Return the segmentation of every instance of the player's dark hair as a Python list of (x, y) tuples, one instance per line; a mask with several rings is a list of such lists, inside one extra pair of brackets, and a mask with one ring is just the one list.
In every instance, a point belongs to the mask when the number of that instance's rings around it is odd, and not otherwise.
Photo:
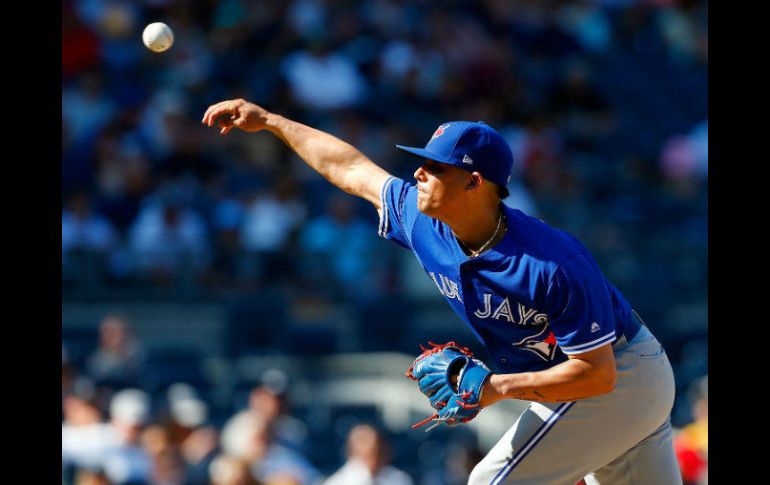
[(496, 189), (496, 193), (500, 199), (500, 200), (504, 200), (507, 196), (508, 198), (509, 193), (506, 187), (504, 186), (490, 181), (489, 183), (490, 183), (494, 185)]

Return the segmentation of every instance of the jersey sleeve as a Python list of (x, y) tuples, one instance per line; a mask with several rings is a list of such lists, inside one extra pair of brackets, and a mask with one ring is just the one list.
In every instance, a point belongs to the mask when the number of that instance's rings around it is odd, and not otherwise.
[(547, 297), (551, 327), (556, 339), (557, 344), (566, 355), (573, 355), (590, 351), (616, 340), (614, 312), (610, 293), (604, 277), (592, 259), (584, 254), (580, 254), (571, 258), (560, 265), (554, 273), (549, 286)]
[(385, 181), (381, 190), (381, 206), (380, 219), (378, 232), (379, 236), (392, 241), (408, 249), (412, 247), (411, 240), (411, 230), (415, 222), (418, 210), (416, 200), (417, 192), (414, 186), (397, 177), (390, 177)]

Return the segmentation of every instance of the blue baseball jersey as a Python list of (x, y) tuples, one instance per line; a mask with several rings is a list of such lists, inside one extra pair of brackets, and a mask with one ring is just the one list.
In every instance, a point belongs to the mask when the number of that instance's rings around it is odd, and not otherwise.
[(614, 341), (627, 332), (629, 341), (639, 328), (632, 321), (631, 307), (618, 290), (605, 279), (588, 250), (574, 237), (518, 210), (502, 204), (507, 224), (506, 234), (496, 245), (474, 258), (469, 258), (464, 252), (449, 226), (420, 212), (417, 206), (417, 191), (415, 185), (391, 176), (384, 184), (381, 191), (382, 210), (380, 216), (379, 235), (413, 251), (426, 272), (455, 312), (469, 327), (494, 360), (490, 365), (500, 373), (544, 370), (566, 360), (568, 354), (580, 354)]

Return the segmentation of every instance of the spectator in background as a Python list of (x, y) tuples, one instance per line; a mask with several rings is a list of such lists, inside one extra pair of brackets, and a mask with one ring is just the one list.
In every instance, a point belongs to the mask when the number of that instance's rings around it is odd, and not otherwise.
[(287, 410), (288, 406), (288, 383), (285, 373), (276, 369), (269, 369), (262, 375), (262, 384), (252, 389), (249, 395), (248, 408), (231, 417), (226, 424), (225, 428), (237, 428), (239, 422), (247, 422), (251, 414), (267, 421), (271, 427), (276, 442), (298, 452), (303, 452), (308, 434), (307, 426), (301, 421), (288, 414)]
[(269, 484), (273, 481), (288, 481), (285, 477), (290, 477), (299, 485), (310, 485), (317, 484), (320, 479), (320, 474), (316, 469), (304, 456), (277, 443), (270, 423), (263, 417), (255, 413), (242, 414), (239, 419), (230, 421), (223, 427), (221, 442), (224, 453), (245, 460), (249, 465), (251, 473), (255, 478)]
[(251, 391), (249, 401), (250, 409), (266, 418), (275, 431), (276, 440), (282, 444), (297, 451), (303, 451), (308, 434), (308, 430), (304, 423), (288, 413), (288, 381), (285, 373), (276, 369), (268, 369), (262, 376), (262, 384)]
[(152, 457), (152, 468), (150, 482), (153, 485), (187, 485), (185, 462), (182, 457), (180, 451), (176, 448), (166, 448), (156, 455)]
[(166, 397), (168, 408), (168, 415), (166, 421), (166, 427), (169, 431), (172, 442), (176, 445), (180, 445), (197, 429), (206, 424), (208, 417), (208, 405), (198, 397), (197, 392), (194, 387), (185, 383), (179, 382), (169, 386), (166, 393)]
[(97, 66), (99, 61), (100, 42), (93, 30), (83, 23), (75, 13), (73, 7), (67, 2), (62, 2), (62, 76), (64, 80), (71, 80), (73, 77)]
[(81, 191), (76, 193), (70, 198), (68, 206), (62, 213), (62, 257), (64, 258), (71, 252), (76, 250), (91, 251), (106, 254), (117, 242), (117, 234), (110, 221), (93, 210), (88, 192)]
[(137, 132), (147, 143), (147, 147), (154, 159), (164, 160), (175, 148), (175, 141), (180, 138), (183, 129), (188, 100), (185, 96), (185, 92), (178, 88), (163, 87), (156, 90), (152, 96), (147, 100), (137, 120)]
[(102, 411), (99, 405), (99, 396), (92, 380), (87, 377), (83, 376), (75, 379), (71, 387), (63, 396), (62, 400), (64, 424), (70, 426), (86, 426), (98, 423), (102, 420)]
[(202, 270), (207, 266), (208, 256), (208, 233), (203, 218), (195, 212), (185, 207), (180, 202), (169, 197), (164, 200), (149, 204), (144, 207), (129, 230), (129, 245), (134, 255), (136, 268), (142, 273), (164, 281), (190, 270)]
[(261, 253), (272, 253), (280, 251), (286, 244), (292, 231), (299, 226), (305, 217), (306, 211), (302, 202), (297, 195), (296, 181), (288, 176), (284, 176), (271, 186), (267, 192), (257, 195), (247, 207), (244, 215), (241, 233), (243, 249)]
[(552, 190), (558, 192), (561, 187), (560, 173), (566, 160), (563, 143), (563, 136), (560, 131), (551, 126), (549, 121), (541, 116), (533, 118), (524, 127), (518, 147), (520, 156), (518, 159), (522, 169), (521, 175), (536, 197)]
[(151, 480), (152, 485), (181, 485), (183, 482), (186, 485), (190, 483), (186, 476), (186, 470), (181, 458), (179, 449), (172, 441), (169, 431), (159, 424), (153, 424), (146, 427), (141, 434), (141, 443), (143, 448), (149, 455), (152, 463)]
[(133, 131), (133, 122), (129, 119), (121, 118), (108, 125), (96, 139), (90, 153), (94, 158), (94, 176), (100, 203), (101, 210), (121, 231), (125, 231), (138, 213), (142, 199), (147, 193), (151, 184), (150, 159), (137, 133)]
[(145, 361), (145, 352), (141, 343), (134, 335), (126, 317), (115, 314), (110, 314), (103, 319), (99, 327), (99, 345), (95, 352), (88, 357), (86, 364), (87, 371), (96, 381), (117, 386), (128, 386), (137, 384)]
[(120, 88), (113, 91), (116, 98), (120, 98), (129, 84), (138, 85), (132, 77), (134, 71), (133, 67), (139, 63), (145, 53), (142, 48), (135, 40), (134, 34), (140, 28), (141, 14), (141, 7), (134, 2), (122, 1), (99, 2), (95, 1), (80, 2), (79, 13), (82, 19), (92, 26), (98, 33), (102, 42), (101, 56), (102, 66), (107, 67), (105, 71), (111, 79), (113, 85)]
[(150, 424), (142, 431), (141, 440), (143, 448), (153, 457), (166, 450), (174, 447), (169, 431), (163, 426), (159, 424)]
[(282, 65), (282, 71), (288, 83), (291, 93), (298, 104), (312, 109), (331, 110), (353, 107), (363, 101), (368, 88), (366, 80), (359, 71), (353, 60), (342, 52), (332, 52), (323, 38), (318, 37), (308, 42), (307, 48), (288, 55)]
[(73, 145), (78, 145), (94, 138), (102, 127), (106, 126), (117, 113), (117, 107), (104, 88), (104, 81), (98, 69), (94, 69), (83, 73), (73, 81), (73, 85), (62, 90), (62, 121), (67, 124)]
[(667, 45), (667, 53), (671, 60), (678, 63), (685, 64), (699, 62), (706, 63), (708, 55), (707, 45), (708, 41), (707, 28), (702, 24), (701, 17), (706, 9), (696, 2), (663, 2), (663, 7), (657, 10), (655, 19), (659, 33)]
[(240, 250), (240, 231), (245, 211), (244, 205), (240, 197), (230, 197), (222, 195), (213, 203), (211, 218), (215, 260), (214, 265), (216, 269), (222, 271), (225, 278), (236, 273), (236, 259)]
[(78, 469), (96, 469), (102, 464), (104, 451), (112, 443), (113, 438), (108, 425), (102, 422), (102, 412), (98, 405), (97, 397), (93, 383), (87, 378), (81, 377), (74, 382), (71, 391), (63, 396), (62, 403), (63, 416), (62, 431), (62, 460), (64, 469), (72, 473)]
[(196, 429), (181, 443), (180, 450), (186, 466), (187, 485), (208, 485), (207, 482), (209, 467), (218, 451), (218, 439), (219, 435), (216, 429), (212, 426), (203, 426)]
[(599, 54), (606, 52), (612, 44), (612, 27), (608, 13), (596, 2), (588, 0), (579, 0), (572, 2), (566, 2), (559, 7), (556, 17), (562, 29), (574, 36), (583, 48), (587, 51)]
[(251, 475), (249, 464), (243, 459), (228, 455), (219, 455), (211, 464), (209, 471), (210, 481), (211, 485), (265, 485), (264, 482), (260, 482)]
[(664, 143), (659, 160), (660, 169), (667, 178), (674, 180), (705, 180), (708, 176), (708, 119), (697, 124), (687, 135), (673, 135)]
[(149, 453), (142, 447), (141, 434), (150, 417), (150, 396), (145, 392), (138, 389), (125, 389), (115, 394), (110, 402), (110, 431), (112, 435), (112, 442), (105, 450), (102, 465), (109, 479), (117, 485), (124, 485), (149, 482), (153, 471), (153, 464)]
[(686, 426), (675, 436), (674, 445), (685, 485), (706, 485), (708, 480), (708, 375), (692, 383), (689, 391), (694, 421)]
[[(183, 87), (192, 90), (199, 88), (210, 79), (214, 62), (211, 42), (202, 29), (203, 26), (192, 18), (188, 10), (180, 15), (175, 16), (173, 25), (175, 40), (174, 49), (167, 52), (169, 59), (155, 65), (163, 67), (163, 71), (160, 75), (165, 86)], [(224, 5), (231, 5), (236, 2), (224, 2)]]
[(251, 265), (244, 269), (246, 276), (255, 276), (273, 280), (292, 273), (291, 267), (293, 260), (284, 253), (292, 235), (305, 219), (306, 215), (305, 205), (298, 196), (297, 182), (289, 176), (281, 176), (266, 192), (256, 195), (244, 210), (240, 234), (242, 248), (246, 251), (247, 260), (242, 263)]
[(64, 408), (65, 420), (62, 426), (62, 460), (65, 470), (69, 467), (79, 470), (102, 470), (111, 483), (118, 485), (125, 485), (133, 483), (143, 483), (149, 480), (152, 467), (150, 456), (140, 443), (140, 435), (144, 424), (148, 421), (150, 409), (150, 400), (147, 394), (137, 389), (126, 389), (115, 394), (109, 404), (110, 422), (102, 422), (101, 413), (92, 401), (81, 396), (73, 396), (66, 398)]
[(382, 435), (372, 426), (365, 424), (354, 426), (349, 433), (347, 441), (347, 462), (324, 482), (324, 485), (412, 485), (413, 481), (406, 473), (388, 464), (390, 458), (387, 444)]
[(309, 276), (327, 284), (334, 284), (351, 297), (356, 298), (375, 297), (378, 276), (374, 271), (376, 260), (373, 256), (376, 241), (373, 223), (355, 214), (354, 200), (346, 194), (330, 194), (326, 213), (312, 220), (303, 227), (300, 237), (301, 250), (304, 254), (303, 266)]
[(72, 485), (113, 485), (108, 478), (105, 472), (100, 469), (79, 469), (76, 474)]
[(208, 424), (208, 405), (198, 397), (194, 388), (188, 384), (178, 383), (169, 387), (167, 394), (169, 409), (169, 419), (164, 430), (168, 433), (169, 439), (174, 448), (179, 450), (185, 469), (186, 485), (207, 485), (209, 466), (218, 451), (218, 433), (217, 429)]

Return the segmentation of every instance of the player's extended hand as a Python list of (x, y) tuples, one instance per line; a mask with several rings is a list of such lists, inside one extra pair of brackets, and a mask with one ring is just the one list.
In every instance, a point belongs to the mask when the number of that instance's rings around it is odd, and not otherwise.
[(210, 106), (206, 111), (201, 122), (210, 127), (216, 122), (220, 129), (220, 133), (224, 135), (230, 132), (233, 127), (249, 132), (255, 132), (266, 128), (267, 116), (269, 112), (258, 105), (248, 102), (243, 99), (235, 99), (220, 102)]
[(480, 403), (484, 383), (491, 372), (484, 363), (475, 358), (470, 350), (453, 342), (440, 345), (429, 342), (432, 348), (428, 349), (423, 347), (424, 352), (416, 358), (413, 364), (406, 372), (407, 377), (417, 381), (420, 391), (428, 397), (431, 405), (436, 411), (433, 416), (413, 425), (413, 429), (434, 420), (434, 426), (442, 423), (448, 426), (463, 424), (475, 418), (481, 410)]

